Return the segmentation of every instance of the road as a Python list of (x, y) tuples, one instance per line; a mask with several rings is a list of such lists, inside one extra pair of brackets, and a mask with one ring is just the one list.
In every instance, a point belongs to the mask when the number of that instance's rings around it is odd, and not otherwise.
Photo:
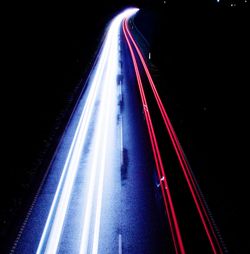
[(96, 61), (73, 112), (50, 165), (10, 253), (82, 253), (183, 253), (223, 253), (216, 226), (209, 211), (159, 95), (143, 55), (133, 36), (133, 24), (127, 20), (139, 10), (129, 9), (116, 16), (110, 23)]
[[(132, 75), (124, 76), (124, 67), (121, 58), (119, 42), (122, 20), (132, 15), (136, 10), (130, 10), (116, 17), (110, 24), (93, 69), (57, 148), (53, 159), (22, 226), (15, 242), (12, 247), (11, 253), (141, 253), (163, 253), (165, 233), (158, 215), (158, 211), (154, 197), (153, 180), (153, 162), (144, 119), (137, 93), (136, 78)], [(133, 72), (132, 67), (129, 72)]]

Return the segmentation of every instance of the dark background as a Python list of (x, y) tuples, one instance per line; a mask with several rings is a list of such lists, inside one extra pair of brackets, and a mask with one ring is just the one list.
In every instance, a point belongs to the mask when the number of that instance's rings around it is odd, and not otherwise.
[(235, 8), (230, 7), (231, 2), (225, 0), (218, 5), (213, 1), (169, 1), (164, 5), (162, 1), (109, 1), (91, 1), (88, 5), (68, 3), (62, 4), (31, 3), (11, 4), (3, 8), (3, 28), (1, 36), (2, 65), (1, 84), (1, 139), (2, 149), (0, 179), (0, 196), (1, 200), (0, 221), (0, 245), (4, 250), (13, 240), (48, 164), (80, 90), (79, 83), (81, 79), (85, 80), (93, 62), (107, 22), (123, 7), (129, 4), (135, 4), (144, 9), (135, 22), (151, 43), (152, 61), (160, 72), (159, 89), (178, 135), (226, 243), (231, 253), (248, 253), (247, 235), (242, 231), (247, 228), (249, 211), (246, 207), (248, 199), (248, 170), (247, 149), (243, 145), (247, 145), (248, 96), (247, 87), (249, 80), (247, 71), (249, 59), (248, 44), (249, 46), (247, 8), (240, 0)]

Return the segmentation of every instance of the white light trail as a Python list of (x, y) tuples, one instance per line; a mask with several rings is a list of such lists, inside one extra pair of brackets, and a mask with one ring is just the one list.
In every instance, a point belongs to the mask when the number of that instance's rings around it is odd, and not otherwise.
[[(103, 120), (104, 127), (103, 138), (103, 147), (102, 154), (100, 171), (97, 198), (97, 203), (95, 223), (94, 233), (93, 248), (92, 253), (97, 254), (98, 250), (100, 223), (101, 214), (102, 200), (103, 189), (104, 179), (105, 165), (107, 153), (107, 147), (108, 149), (107, 143), (109, 135), (109, 123), (112, 113), (112, 108), (114, 112), (114, 106), (116, 102), (116, 97), (114, 92), (116, 91), (116, 75), (108, 75), (113, 71), (115, 71), (117, 75), (118, 55), (118, 40), (113, 40), (112, 50), (111, 52), (109, 64), (109, 69), (107, 69), (107, 73), (108, 73), (106, 86), (110, 88), (105, 90), (106, 94), (104, 98), (105, 98), (106, 104), (102, 109), (104, 110), (106, 114)], [(102, 133), (102, 122), (100, 128)]]
[(96, 138), (96, 149), (94, 149), (96, 152), (94, 161), (93, 166), (91, 171), (92, 173), (91, 177), (90, 184), (87, 201), (87, 206), (85, 214), (83, 230), (80, 249), (80, 254), (89, 253), (89, 247), (88, 243), (89, 233), (89, 228), (91, 220), (92, 211), (93, 205), (93, 199), (95, 188), (97, 169), (98, 171), (97, 161), (101, 153), (101, 162), (98, 166), (100, 171), (98, 173), (99, 181), (97, 195), (96, 208), (95, 225), (94, 230), (92, 250), (92, 254), (98, 253), (99, 233), (100, 227), (100, 223), (102, 200), (103, 186), (106, 156), (107, 146), (108, 130), (111, 112), (114, 107), (116, 103), (114, 100), (116, 88), (116, 78), (118, 73), (119, 55), (118, 56), (119, 33), (122, 21), (132, 10), (124, 12), (114, 19), (111, 24), (109, 30), (108, 36), (110, 36), (111, 42), (111, 47), (109, 58), (107, 63), (105, 77), (104, 81), (105, 89), (103, 96), (103, 104), (100, 108), (100, 114), (102, 117), (97, 125), (98, 138)]
[[(101, 214), (104, 179), (107, 155), (110, 117), (114, 111), (116, 106), (116, 78), (118, 71), (118, 47), (119, 41), (118, 41), (121, 23), (124, 18), (135, 14), (138, 9), (128, 9), (113, 19), (111, 23), (95, 69), (91, 75), (93, 78), (90, 84), (90, 89), (75, 132), (61, 175), (45, 225), (37, 250), (36, 254), (44, 253), (53, 254), (57, 253), (63, 230), (64, 223), (75, 180), (87, 135), (96, 102), (100, 99), (100, 105), (98, 109), (97, 118), (95, 122), (95, 130), (93, 136), (93, 155), (91, 159), (91, 163), (86, 168), (90, 173), (85, 199), (86, 205), (84, 213), (84, 221), (79, 221), (79, 225), (82, 229), (79, 254), (90, 253), (89, 248), (92, 254), (97, 254), (98, 250)], [(91, 228), (93, 222), (93, 230)], [(94, 212), (93, 207), (96, 207)], [(95, 216), (92, 216), (95, 211)]]

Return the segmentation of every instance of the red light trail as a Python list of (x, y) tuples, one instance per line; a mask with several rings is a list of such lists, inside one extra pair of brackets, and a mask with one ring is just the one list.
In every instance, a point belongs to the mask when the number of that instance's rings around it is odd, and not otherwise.
[[(161, 180), (163, 175), (165, 180), (164, 184), (167, 186), (167, 182), (166, 180), (158, 146), (152, 123), (150, 116), (148, 107), (139, 71), (138, 65), (133, 47), (138, 55), (143, 67), (149, 82), (162, 117), (173, 147), (191, 194), (197, 210), (211, 247), (213, 253), (223, 253), (223, 252), (211, 221), (209, 217), (203, 200), (200, 192), (182, 148), (168, 116), (162, 102), (145, 61), (143, 56), (128, 27), (128, 20), (126, 19), (123, 23), (123, 31), (131, 54), (136, 74), (138, 84), (144, 107), (144, 112), (147, 122), (150, 137), (154, 155), (159, 178)], [(184, 248), (174, 209), (173, 207), (169, 215), (169, 211), (167, 201), (173, 206), (172, 200), (169, 192), (168, 194), (170, 199), (166, 200), (165, 189), (161, 187), (163, 195), (171, 231), (176, 253), (180, 250), (180, 253), (184, 253)], [(175, 233), (174, 233), (170, 215), (173, 215), (174, 227)], [(157, 156), (160, 162), (160, 166), (158, 165)], [(155, 150), (157, 151), (157, 155), (155, 155)], [(178, 248), (176, 247), (178, 242)], [(145, 109), (146, 104), (146, 111)]]
[(139, 89), (143, 106), (145, 116), (147, 124), (149, 134), (152, 147), (158, 175), (163, 196), (165, 206), (170, 226), (170, 228), (175, 248), (176, 253), (180, 253), (184, 254), (185, 251), (177, 219), (172, 199), (168, 185), (167, 180), (162, 161), (152, 122), (149, 110), (142, 83), (137, 62), (131, 45), (128, 38), (129, 31), (128, 31), (124, 21), (123, 23), (123, 31), (130, 51), (135, 71)]

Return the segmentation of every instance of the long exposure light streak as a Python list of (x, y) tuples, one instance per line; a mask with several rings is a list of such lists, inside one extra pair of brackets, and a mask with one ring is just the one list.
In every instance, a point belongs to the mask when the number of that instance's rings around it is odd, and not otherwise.
[(152, 78), (145, 61), (143, 56), (138, 46), (129, 30), (128, 25), (128, 20), (124, 21), (126, 31), (140, 59), (148, 79), (156, 100), (161, 113), (163, 119), (176, 154), (182, 170), (193, 198), (196, 207), (203, 225), (211, 246), (213, 253), (223, 253), (223, 252), (211, 221), (206, 210), (205, 205), (202, 198), (191, 170), (187, 161), (184, 153), (177, 136), (175, 132), (168, 116), (162, 102)]
[[(87, 138), (87, 134), (90, 127), (97, 101), (100, 101), (99, 109), (95, 126), (94, 143), (93, 142), (94, 151), (89, 168), (89, 179), (87, 194), (85, 198), (86, 208), (85, 206), (84, 217), (79, 253), (92, 253), (94, 254), (98, 252), (98, 247), (102, 201), (102, 195), (104, 174), (107, 154), (106, 154), (110, 115), (112, 112), (112, 108), (115, 104), (116, 81), (118, 61), (118, 43), (119, 33), (122, 21), (125, 17), (129, 17), (135, 13), (138, 9), (128, 9), (113, 19), (110, 25), (103, 45), (98, 57), (99, 59), (91, 75), (92, 77), (89, 90), (85, 104), (80, 116), (62, 171), (60, 178), (39, 243), (36, 254), (45, 253), (53, 254), (58, 252), (59, 245), (67, 212), (72, 190), (85, 143)], [(90, 225), (94, 205), (95, 211), (94, 221), (92, 221), (94, 230), (90, 230)], [(91, 239), (93, 243), (89, 243), (90, 231), (93, 232)], [(94, 192), (97, 188), (97, 193)]]
[(145, 116), (149, 134), (156, 165), (156, 167), (159, 179), (163, 179), (164, 180), (159, 182), (165, 184), (161, 184), (161, 188), (163, 196), (165, 206), (170, 226), (170, 228), (173, 240), (176, 253), (180, 253), (184, 254), (185, 251), (177, 219), (175, 212), (174, 207), (167, 180), (161, 157), (152, 122), (148, 106), (143, 87), (142, 82), (139, 71), (138, 65), (130, 42), (128, 36), (128, 31), (125, 26), (126, 20), (123, 23), (123, 30), (126, 41), (131, 55), (134, 67), (138, 85), (140, 93), (144, 111)]

